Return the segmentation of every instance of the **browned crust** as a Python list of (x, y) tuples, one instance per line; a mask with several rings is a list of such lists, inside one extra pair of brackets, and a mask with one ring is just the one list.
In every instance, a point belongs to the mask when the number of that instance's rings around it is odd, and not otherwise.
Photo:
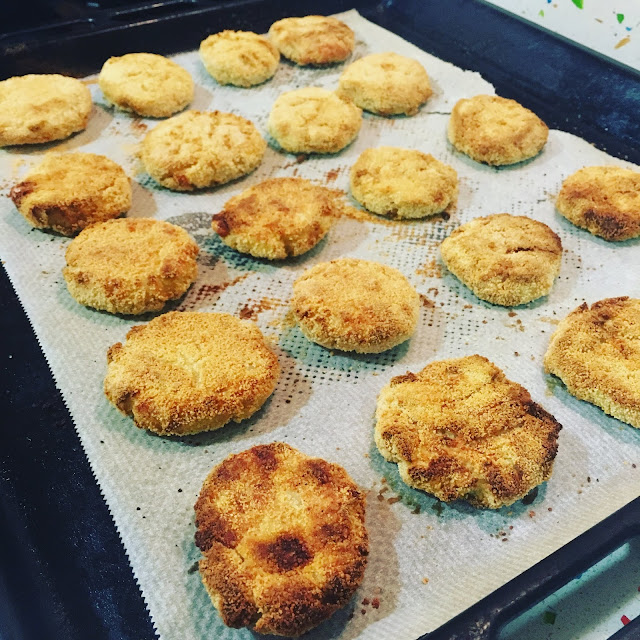
[(341, 213), (343, 205), (339, 200), (335, 191), (316, 185), (302, 178), (272, 178), (249, 188), (228, 201), (221, 212), (212, 217), (212, 227), (225, 243), (238, 251), (258, 257), (277, 259), (300, 255), (311, 249), (324, 237)]
[(498, 96), (478, 95), (471, 98), (459, 100), (453, 108), (448, 127), (448, 137), (453, 146), (476, 161), (492, 165), (507, 165), (517, 163), (536, 156), (543, 148), (548, 138), (548, 127), (538, 116), (515, 101)]
[(336, 63), (345, 60), (353, 50), (355, 41), (354, 32), (345, 24), (336, 18), (314, 15), (297, 18), (287, 18), (274, 22), (269, 31), (269, 36), (278, 48), (282, 55), (300, 65), (320, 65)]
[(216, 429), (231, 421), (239, 422), (255, 413), (274, 390), (280, 371), (277, 357), (267, 345), (261, 331), (252, 323), (221, 313), (169, 312), (129, 331), (126, 344), (116, 343), (107, 352), (108, 367), (104, 385), (106, 396), (126, 415), (131, 415), (137, 426), (165, 435), (181, 435)]
[(386, 459), (398, 463), (402, 479), (409, 485), (426, 491), (445, 501), (463, 499), (478, 507), (498, 508), (522, 498), (533, 488), (549, 478), (557, 450), (557, 439), (561, 426), (554, 417), (533, 401), (525, 388), (507, 379), (499, 368), (484, 357), (476, 355), (463, 358), (433, 362), (416, 374), (410, 373), (395, 378), (382, 390), (378, 399), (375, 438), (379, 450)]
[(561, 214), (575, 225), (609, 241), (620, 241), (640, 236), (640, 172), (613, 166), (595, 166), (583, 168), (565, 179), (556, 202), (556, 207)]
[(513, 306), (528, 303), (549, 293), (560, 270), (562, 258), (562, 246), (560, 238), (545, 224), (527, 217), (502, 213), (474, 219), (455, 230), (442, 243), (440, 248), (442, 257), (448, 269), (480, 298), (494, 304)]
[(28, 222), (36, 228), (52, 229), (65, 235), (73, 235), (92, 224), (118, 217), (130, 208), (132, 197), (130, 181), (121, 167), (105, 156), (87, 153), (65, 153), (48, 156), (11, 189), (10, 196), (16, 207)]
[(310, 340), (328, 348), (365, 353), (378, 353), (392, 348), (408, 339), (414, 333), (419, 316), (420, 300), (414, 288), (399, 271), (383, 264), (351, 258), (342, 258), (326, 263), (321, 263), (304, 272), (294, 283), (294, 292), (291, 302), (293, 313), (304, 335)]
[(364, 525), (365, 497), (342, 468), (318, 458), (310, 458), (282, 442), (258, 446), (229, 457), (211, 471), (196, 503), (196, 543), (204, 555), (200, 567), (203, 581), (225, 624), (232, 627), (249, 627), (261, 633), (297, 636), (314, 627), (347, 603), (362, 580), (368, 553), (368, 536)]
[(602, 299), (592, 304), (583, 303), (562, 321), (551, 338), (544, 362), (546, 371), (559, 377), (574, 396), (597, 405), (609, 414), (640, 429), (640, 300), (624, 297)]

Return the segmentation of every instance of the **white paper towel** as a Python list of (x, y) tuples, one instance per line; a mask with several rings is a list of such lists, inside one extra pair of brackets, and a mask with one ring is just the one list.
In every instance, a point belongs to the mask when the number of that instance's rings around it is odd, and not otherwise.
[[(371, 539), (370, 559), (363, 584), (349, 606), (307, 636), (311, 638), (414, 638), (435, 628), (639, 495), (640, 432), (577, 400), (543, 374), (542, 358), (557, 321), (582, 302), (620, 295), (640, 296), (638, 241), (610, 244), (576, 228), (554, 212), (553, 197), (565, 177), (586, 164), (622, 164), (570, 134), (553, 131), (542, 154), (528, 163), (500, 169), (479, 165), (450, 148), (445, 133), (448, 114), (458, 98), (494, 91), (478, 74), (462, 71), (423, 52), (351, 11), (340, 17), (354, 29), (357, 38), (355, 56), (390, 50), (419, 59), (431, 75), (435, 94), (415, 118), (366, 116), (357, 140), (340, 154), (302, 161), (269, 147), (262, 165), (250, 176), (221, 188), (195, 193), (175, 193), (159, 188), (140, 169), (133, 155), (138, 142), (155, 123), (109, 110), (95, 82), (88, 80), (97, 106), (87, 130), (60, 144), (5, 150), (0, 155), (3, 193), (48, 151), (78, 150), (102, 153), (121, 163), (135, 180), (132, 216), (150, 216), (179, 224), (192, 233), (202, 248), (198, 280), (176, 308), (227, 312), (253, 318), (274, 343), (284, 372), (273, 396), (254, 418), (210, 434), (178, 439), (161, 438), (141, 431), (109, 404), (102, 392), (107, 347), (123, 338), (130, 327), (148, 320), (117, 317), (82, 307), (69, 296), (61, 274), (68, 239), (31, 229), (6, 197), (0, 203), (2, 257), (74, 421), (86, 453), (118, 529), (161, 639), (253, 638), (247, 630), (226, 630), (210, 602), (194, 566), (200, 555), (194, 544), (193, 504), (207, 472), (228, 455), (262, 442), (285, 441), (305, 452), (341, 464), (368, 493), (367, 522)], [(376, 395), (393, 375), (419, 370), (431, 360), (474, 353), (489, 357), (563, 424), (554, 474), (531, 505), (516, 504), (498, 511), (478, 511), (464, 504), (445, 505), (401, 483), (396, 467), (379, 456), (372, 440)], [(225, 247), (210, 229), (210, 218), (232, 196), (270, 176), (300, 176), (348, 191), (348, 169), (365, 148), (385, 144), (420, 149), (455, 167), (460, 176), (460, 198), (451, 219), (379, 224), (344, 218), (320, 245), (304, 256), (278, 263), (256, 260)], [(293, 280), (308, 266), (345, 255), (380, 261), (400, 269), (426, 299), (417, 333), (409, 342), (379, 356), (338, 355), (307, 341), (286, 319)], [(527, 215), (546, 223), (560, 235), (565, 249), (560, 277), (549, 296), (514, 311), (480, 302), (441, 265), (436, 247), (455, 227), (472, 218), (499, 212)], [(206, 73), (195, 51), (174, 58), (191, 72), (197, 84), (193, 108), (232, 111), (253, 120), (263, 132), (270, 107), (281, 92), (303, 85), (335, 87), (344, 65), (320, 69), (299, 68), (283, 61), (274, 79), (252, 90), (218, 86)], [(360, 603), (378, 598), (379, 608)]]

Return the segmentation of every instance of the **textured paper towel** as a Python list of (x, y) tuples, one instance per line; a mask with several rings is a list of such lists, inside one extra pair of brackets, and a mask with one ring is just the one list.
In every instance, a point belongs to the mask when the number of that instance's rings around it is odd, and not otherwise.
[[(228, 455), (259, 443), (285, 441), (303, 451), (343, 465), (368, 495), (367, 521), (371, 539), (370, 559), (363, 584), (350, 605), (307, 637), (314, 638), (414, 638), (446, 621), (638, 495), (640, 432), (571, 397), (543, 374), (542, 358), (556, 321), (582, 302), (618, 295), (640, 296), (638, 241), (609, 244), (573, 227), (554, 212), (553, 198), (563, 178), (584, 165), (620, 163), (571, 135), (552, 130), (546, 150), (532, 162), (500, 170), (477, 164), (450, 149), (445, 134), (449, 110), (460, 97), (494, 91), (478, 74), (460, 71), (350, 12), (342, 16), (358, 35), (355, 54), (391, 50), (420, 59), (432, 77), (435, 95), (416, 117), (387, 119), (367, 115), (357, 141), (339, 155), (311, 158), (303, 163), (270, 147), (260, 168), (245, 179), (215, 190), (181, 195), (158, 188), (138, 167), (133, 155), (137, 141), (156, 123), (109, 111), (96, 84), (90, 84), (97, 106), (88, 130), (59, 145), (2, 151), (0, 159), (3, 192), (50, 148), (105, 153), (135, 175), (132, 216), (151, 216), (181, 225), (192, 233), (202, 248), (198, 280), (177, 308), (221, 311), (253, 317), (274, 342), (284, 373), (270, 401), (252, 420), (209, 434), (179, 439), (160, 438), (139, 430), (106, 401), (102, 391), (107, 348), (142, 321), (120, 318), (81, 307), (68, 294), (61, 275), (67, 239), (31, 229), (5, 197), (0, 203), (2, 256), (72, 416), (87, 455), (121, 535), (160, 637), (167, 639), (252, 638), (248, 631), (227, 630), (221, 623), (193, 567), (200, 555), (194, 544), (193, 504), (208, 470)], [(445, 505), (402, 484), (395, 466), (384, 461), (373, 446), (373, 417), (377, 392), (394, 375), (418, 370), (431, 360), (476, 353), (489, 357), (564, 425), (553, 476), (529, 507), (519, 503), (495, 512), (478, 511), (463, 504)], [(421, 149), (454, 166), (460, 177), (460, 199), (451, 219), (382, 224), (343, 219), (310, 254), (280, 263), (269, 263), (238, 254), (224, 246), (210, 230), (210, 218), (228, 198), (270, 176), (299, 175), (347, 191), (349, 168), (365, 148), (386, 144)], [(336, 355), (307, 341), (285, 318), (293, 280), (308, 266), (344, 255), (376, 260), (400, 269), (427, 300), (416, 335), (407, 343), (379, 356)], [(517, 309), (517, 316), (478, 300), (440, 265), (436, 246), (456, 227), (471, 218), (498, 212), (524, 214), (549, 224), (561, 237), (565, 250), (561, 274), (549, 297)], [(194, 75), (197, 85), (194, 107), (234, 112), (252, 119), (264, 133), (269, 108), (280, 92), (304, 85), (335, 86), (343, 66), (313, 70), (282, 63), (272, 81), (250, 90), (216, 86), (193, 52), (174, 57)], [(360, 603), (375, 596), (381, 601), (378, 609)]]

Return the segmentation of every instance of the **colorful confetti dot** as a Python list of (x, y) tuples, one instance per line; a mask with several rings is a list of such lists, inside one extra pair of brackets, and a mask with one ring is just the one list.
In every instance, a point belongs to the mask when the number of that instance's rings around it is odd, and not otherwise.
[(616, 16), (618, 23), (622, 23), (624, 20), (625, 15), (621, 13), (617, 13)]
[(630, 42), (630, 37), (627, 36), (619, 41), (615, 46), (614, 48), (617, 49), (622, 48), (620, 47), (624, 46)]
[(544, 17), (544, 10), (540, 10), (538, 15), (541, 17)]
[(622, 615), (621, 617), (621, 621), (624, 626), (628, 625), (631, 621), (626, 615)]
[(583, 0), (572, 0), (573, 3), (577, 8), (582, 9), (583, 9)]

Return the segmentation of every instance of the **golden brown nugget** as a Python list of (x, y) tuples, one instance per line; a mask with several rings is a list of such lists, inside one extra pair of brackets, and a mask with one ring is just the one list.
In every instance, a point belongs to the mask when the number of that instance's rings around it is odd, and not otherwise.
[(350, 258), (342, 258), (334, 261), (319, 264), (307, 270), (294, 283), (291, 305), (294, 316), (303, 334), (310, 340), (327, 348), (362, 353), (378, 353), (388, 350), (405, 341), (413, 335), (418, 321), (420, 304), (418, 293), (403, 275), (397, 270), (379, 263)]
[(0, 146), (43, 143), (60, 140), (86, 128), (93, 105), (90, 91), (82, 82), (76, 79), (56, 74), (43, 74), (12, 77), (0, 83)]
[(621, 241), (640, 236), (640, 172), (613, 166), (593, 166), (582, 168), (570, 176), (564, 181), (556, 202), (557, 210), (573, 224), (609, 241)]
[(348, 98), (339, 97), (335, 92), (315, 87), (306, 87), (281, 94), (275, 102), (269, 115), (268, 124), (269, 133), (285, 151), (296, 153), (337, 153), (354, 140), (360, 129), (362, 122), (362, 111)]
[(223, 184), (252, 172), (260, 164), (266, 149), (266, 143), (252, 122), (234, 114), (219, 112), (188, 111), (159, 124), (147, 134), (142, 143), (141, 158), (146, 170), (153, 179), (166, 188), (179, 191), (185, 191)]
[(415, 115), (432, 94), (429, 78), (423, 66), (416, 60), (388, 52), (365, 56), (349, 65), (340, 77), (338, 93), (352, 99), (355, 104), (366, 111), (385, 116), (403, 114), (410, 116)]
[(73, 235), (92, 224), (118, 217), (131, 208), (132, 192), (130, 181), (121, 167), (105, 156), (86, 153), (67, 153), (48, 156), (11, 189), (10, 197), (19, 211), (32, 226), (41, 229), (51, 229), (64, 235)]
[(164, 435), (183, 435), (219, 429), (230, 421), (240, 422), (258, 411), (275, 388), (280, 372), (279, 362), (256, 325), (226, 314), (198, 312), (169, 312), (153, 319), (148, 324), (133, 327), (128, 333), (126, 343), (115, 343), (107, 352), (108, 366), (104, 386), (106, 396), (121, 412), (132, 417), (136, 426)]
[(560, 378), (572, 395), (600, 407), (604, 412), (635, 427), (640, 429), (640, 300), (626, 297), (603, 299), (591, 305), (584, 303), (563, 319), (552, 336), (544, 361), (545, 371)]
[(562, 255), (562, 245), (559, 237), (546, 225), (530, 218), (502, 213), (474, 219), (455, 230), (442, 242), (440, 249), (443, 260), (450, 271), (478, 297), (491, 303), (506, 306), (515, 306), (531, 302), (549, 293), (560, 270)]
[(167, 222), (150, 219), (120, 219), (94, 225), (86, 229), (69, 244), (66, 253), (67, 266), (62, 270), (69, 292), (80, 304), (112, 313), (134, 315), (162, 309), (168, 301), (181, 297), (196, 279), (198, 246), (185, 230)]
[(342, 206), (335, 191), (314, 184), (302, 178), (275, 178), (261, 182), (229, 200), (225, 205), (223, 211), (213, 216), (212, 227), (224, 243), (236, 250), (256, 257), (274, 260), (303, 254), (320, 242), (342, 212)]
[(463, 499), (475, 506), (496, 509), (513, 503), (550, 477), (557, 450), (557, 441), (561, 425), (539, 405), (532, 400), (528, 391), (518, 384), (507, 379), (499, 368), (481, 355), (433, 362), (416, 374), (411, 373), (393, 378), (379, 395), (376, 414), (375, 441), (380, 452), (387, 460), (397, 463), (402, 480), (410, 486), (427, 492), (446, 502)]
[(539, 154), (548, 139), (548, 127), (538, 116), (515, 101), (497, 96), (478, 95), (472, 98), (459, 100), (453, 108), (448, 127), (448, 138), (455, 148), (469, 156), (475, 161), (497, 166), (514, 164), (531, 158)]
[(120, 109), (148, 117), (162, 118), (170, 116), (185, 108), (194, 98), (194, 84), (190, 74), (182, 67), (171, 60), (160, 55), (147, 53), (132, 53), (119, 57), (111, 57), (104, 63), (98, 79), (99, 85), (106, 99)]
[(427, 217), (443, 211), (456, 202), (458, 191), (458, 179), (456, 171), (451, 167), (420, 151), (391, 147), (378, 147), (363, 151), (350, 171), (350, 186), (353, 197), (370, 211), (393, 218), (404, 218), (411, 219)]
[(270, 38), (285, 57), (300, 65), (320, 65), (336, 63), (345, 60), (353, 51), (355, 40), (354, 33), (347, 25), (335, 18), (316, 15), (312, 15), (299, 18), (286, 18), (273, 23), (269, 31)]
[(271, 78), (277, 69), (280, 58), (279, 50), (266, 38), (253, 32), (227, 30), (208, 36), (200, 45), (199, 51), (202, 62), (209, 73), (219, 84), (246, 87), (260, 84)]
[(233, 628), (248, 627), (260, 633), (296, 637), (316, 626), (346, 604), (362, 581), (368, 557), (368, 537), (365, 525), (365, 497), (342, 467), (301, 453), (287, 444), (277, 442), (258, 446), (227, 458), (213, 469), (205, 481), (195, 506), (196, 520), (196, 543), (204, 555), (199, 566), (203, 582), (224, 623)]

